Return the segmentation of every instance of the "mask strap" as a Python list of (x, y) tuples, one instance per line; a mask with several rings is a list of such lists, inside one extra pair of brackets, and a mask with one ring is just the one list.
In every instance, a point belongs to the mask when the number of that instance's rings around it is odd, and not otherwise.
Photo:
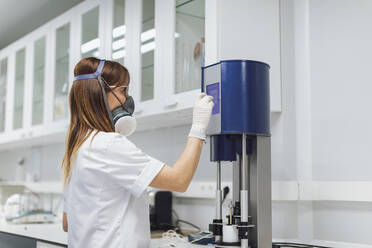
[(99, 64), (96, 71), (94, 73), (78, 75), (74, 78), (74, 81), (86, 79), (99, 79), (97, 78), (101, 75), (103, 67), (104, 67), (105, 60), (100, 60)]
[(103, 97), (106, 109), (109, 116), (109, 119), (111, 123), (113, 128), (115, 129), (114, 123), (113, 121), (113, 117), (111, 111), (109, 107), (106, 93), (104, 89), (104, 84), (103, 86), (102, 81), (104, 81), (103, 77), (100, 76), (102, 75), (99, 75), (98, 80), (101, 87)]
[(123, 109), (124, 110), (129, 113), (129, 111), (127, 111), (127, 110), (124, 106), (124, 105), (120, 100), (116, 94), (115, 94), (113, 90), (104, 79), (102, 76), (101, 79), (110, 90), (114, 96), (120, 104)]

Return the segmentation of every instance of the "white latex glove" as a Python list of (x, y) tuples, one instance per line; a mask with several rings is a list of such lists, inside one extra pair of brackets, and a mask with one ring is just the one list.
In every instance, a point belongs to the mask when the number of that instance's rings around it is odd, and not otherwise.
[(208, 96), (204, 93), (201, 93), (197, 99), (194, 105), (193, 112), (193, 120), (191, 129), (189, 135), (189, 137), (194, 137), (199, 138), (205, 140), (206, 136), (206, 131), (208, 124), (210, 120), (212, 109), (214, 105), (212, 96)]

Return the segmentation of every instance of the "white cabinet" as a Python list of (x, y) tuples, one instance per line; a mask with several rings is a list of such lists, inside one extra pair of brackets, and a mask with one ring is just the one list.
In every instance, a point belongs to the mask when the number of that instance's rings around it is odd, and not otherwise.
[(24, 112), (24, 102), (25, 80), (25, 48), (21, 48), (20, 50), (16, 51), (15, 70), (14, 84), (15, 84), (14, 88), (13, 105), (13, 124), (12, 128), (15, 130), (20, 129), (25, 126), (23, 122), (24, 118), (23, 119)]
[(3, 133), (5, 130), (6, 109), (6, 101), (7, 85), (8, 59), (9, 58), (5, 57), (0, 59), (0, 133)]
[(141, 32), (140, 38), (141, 44), (140, 43), (141, 65), (141, 87), (140, 101), (145, 101), (154, 99), (154, 58), (156, 46), (155, 12), (155, 0), (144, 0), (142, 5)]
[(136, 101), (136, 115), (139, 119), (140, 129), (183, 124), (191, 122), (191, 110), (196, 96), (200, 93), (201, 77), (201, 66), (203, 65), (205, 32), (205, 0), (190, 1), (156, 0), (131, 1), (127, 0), (126, 21), (129, 25), (128, 35), (132, 34), (134, 42), (128, 41), (128, 49), (132, 50), (125, 59), (125, 64), (130, 70), (132, 81), (132, 93)]
[(114, 0), (112, 6), (110, 6), (112, 10), (112, 19), (111, 17), (112, 23), (107, 24), (112, 31), (111, 38), (109, 34), (107, 35), (112, 39), (108, 41), (109, 45), (111, 43), (110, 49), (111, 53), (111, 59), (116, 61), (124, 65), (124, 58), (126, 54), (126, 40), (127, 34), (126, 36), (125, 13), (125, 0)]
[[(82, 58), (92, 56), (115, 60), (125, 65), (129, 69), (131, 80), (129, 89), (136, 102), (136, 114), (139, 124), (139, 130), (190, 123), (193, 103), (200, 91), (201, 77), (201, 68), (204, 64), (204, 54), (212, 52), (218, 55), (219, 46), (226, 43), (218, 44), (218, 29), (222, 26), (217, 21), (219, 13), (219, 1), (189, 0), (86, 0), (0, 51), (0, 150), (14, 146), (56, 141), (63, 141), (68, 127), (69, 118), (68, 93), (72, 85), (74, 65)], [(219, 56), (213, 56), (218, 60)]]
[(32, 74), (33, 72), (32, 83), (33, 83), (32, 88), (32, 126), (41, 125), (44, 121), (44, 95), (45, 81), (45, 77), (46, 69), (45, 71), (46, 53), (46, 36), (42, 36), (42, 37), (36, 40), (33, 44), (33, 69)]
[[(0, 51), (0, 138), (0, 150), (12, 147), (58, 140), (62, 141), (67, 130), (69, 114), (68, 101), (68, 93), (72, 83), (74, 66), (82, 58), (92, 56), (116, 60), (127, 67), (131, 75), (130, 91), (136, 102), (136, 113), (141, 129), (191, 122), (191, 108), (194, 100), (200, 89), (202, 59), (204, 54), (205, 0), (186, 1), (176, 0), (111, 0), (107, 1), (87, 0)], [(152, 123), (145, 122), (150, 115)]]
[(0, 142), (5, 142), (7, 141), (11, 123), (9, 114), (12, 112), (11, 108), (11, 104), (9, 103), (10, 93), (9, 86), (10, 88), (9, 78), (10, 80), (10, 64), (12, 60), (9, 55), (9, 52), (2, 50), (0, 53)]
[(99, 49), (101, 44), (99, 37), (99, 15), (100, 9), (98, 5), (90, 10), (82, 14), (81, 19), (81, 47), (80, 51), (81, 55), (81, 58), (92, 57), (92, 56), (97, 57), (99, 56)]
[(176, 94), (189, 91), (191, 90), (200, 89), (201, 85), (201, 75), (200, 68), (204, 65), (203, 62), (205, 38), (205, 1), (203, 0), (188, 1), (182, 0), (177, 0), (175, 8), (176, 13), (175, 26), (175, 72), (174, 91)]
[[(0, 84), (0, 89), (7, 90), (4, 99), (3, 92), (0, 90), (1, 95), (0, 100), (6, 100), (5, 104), (2, 104), (2, 111), (0, 114), (0, 122), (5, 124), (4, 129), (0, 131), (0, 150), (9, 149), (22, 146), (55, 141), (51, 136), (61, 131), (66, 129), (67, 118), (67, 97), (69, 78), (69, 68), (65, 69), (69, 65), (69, 61), (66, 62), (63, 57), (63, 51), (68, 53), (70, 41), (66, 44), (63, 33), (63, 31), (61, 36), (57, 30), (64, 29), (60, 24), (61, 20), (60, 17), (46, 24), (0, 51), (0, 73), (1, 77)], [(66, 23), (66, 15), (64, 14), (62, 22)], [(54, 37), (57, 33), (59, 37)]]
[(68, 107), (67, 98), (69, 86), (69, 60), (70, 38), (70, 23), (67, 23), (57, 29), (55, 35), (55, 55), (54, 53), (55, 62), (54, 60), (55, 66), (54, 88), (53, 111), (53, 120), (62, 120), (67, 118), (68, 111)]

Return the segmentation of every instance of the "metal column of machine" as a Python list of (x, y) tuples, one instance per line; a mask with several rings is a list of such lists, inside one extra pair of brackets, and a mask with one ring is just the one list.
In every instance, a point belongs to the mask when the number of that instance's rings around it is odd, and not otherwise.
[[(271, 179), (270, 122), (269, 65), (259, 61), (243, 60), (227, 60), (202, 68), (202, 91), (213, 96), (215, 105), (213, 109), (210, 123), (206, 134), (210, 137), (211, 152), (210, 159), (217, 163), (216, 215), (210, 227), (215, 237), (215, 247), (221, 247), (268, 248), (272, 246), (271, 215)], [(232, 161), (233, 177), (233, 188), (232, 200), (226, 222), (222, 216), (221, 183), (221, 161)]]

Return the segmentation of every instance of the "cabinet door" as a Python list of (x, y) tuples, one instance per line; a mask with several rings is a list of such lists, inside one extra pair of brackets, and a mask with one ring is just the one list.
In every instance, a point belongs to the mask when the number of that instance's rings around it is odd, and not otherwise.
[(6, 59), (8, 58), (4, 58), (0, 60), (0, 133), (4, 132), (5, 130), (6, 107), (6, 98), (7, 86), (6, 88), (7, 82), (8, 60)]
[(125, 49), (126, 44), (126, 40), (125, 11), (125, 0), (114, 0), (113, 7), (113, 24), (112, 29), (113, 27), (112, 34), (112, 59), (124, 65)]
[(14, 97), (13, 118), (13, 129), (19, 129), (23, 127), (23, 119), (24, 97), (24, 92), (25, 70), (25, 48), (22, 48), (16, 52), (15, 77)]
[(46, 38), (42, 37), (34, 42), (34, 46), (33, 71), (32, 107), (32, 125), (38, 125), (43, 123), (44, 104), (44, 100), (45, 68), (46, 43)]
[[(164, 112), (184, 110), (185, 115), (190, 115), (189, 109), (192, 108), (195, 99), (200, 92), (201, 84), (201, 66), (203, 66), (204, 57), (205, 31), (205, 0), (179, 0), (175, 1), (169, 0), (157, 1), (157, 6), (156, 8), (158, 16), (157, 20), (159, 33), (163, 34), (158, 37), (159, 41), (159, 51), (156, 56), (156, 61), (161, 63), (161, 67), (156, 70), (161, 70), (161, 76), (162, 92), (156, 92), (156, 95), (160, 97)], [(189, 116), (185, 116), (185, 120), (190, 120)]]
[(176, 94), (201, 88), (201, 68), (203, 65), (205, 37), (205, 0), (195, 0), (191, 1), (187, 0), (176, 0), (175, 31), (175, 85), (174, 89)]
[(62, 26), (56, 30), (55, 57), (55, 68), (54, 91), (54, 115), (53, 119), (56, 120), (66, 119), (68, 111), (68, 102), (67, 100), (69, 80), (69, 65), (70, 33), (70, 25), (69, 23)]
[(93, 56), (98, 58), (99, 54), (100, 43), (99, 34), (99, 7), (97, 6), (82, 15), (81, 38), (81, 57), (84, 58)]
[(155, 38), (156, 34), (155, 29), (155, 5), (154, 0), (143, 0), (142, 11), (142, 30), (140, 39), (141, 41), (141, 46), (140, 50), (141, 54), (141, 92), (140, 97), (142, 101), (150, 100), (154, 98), (154, 64), (155, 42)]

